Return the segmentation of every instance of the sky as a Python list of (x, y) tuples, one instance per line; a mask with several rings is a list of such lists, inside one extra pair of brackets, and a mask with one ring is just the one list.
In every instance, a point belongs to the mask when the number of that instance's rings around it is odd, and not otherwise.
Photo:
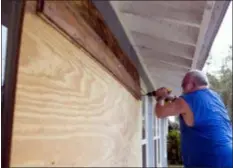
[[(210, 51), (210, 54), (212, 57), (211, 65), (207, 67), (208, 66), (204, 66), (203, 71), (208, 72), (206, 71), (211, 72), (213, 73), (219, 69), (220, 69), (224, 56), (225, 58), (228, 54), (230, 44), (232, 47), (232, 1), (229, 6), (225, 16), (218, 32), (213, 43), (212, 47)], [(230, 66), (232, 69), (232, 62)]]
[[(212, 63), (207, 69), (207, 66), (204, 66), (203, 71), (205, 71), (212, 72), (213, 73), (219, 69), (220, 69), (223, 59), (227, 56), (229, 49), (228, 51), (230, 44), (232, 47), (232, 2), (231, 2), (226, 13), (219, 30), (216, 36), (210, 51), (210, 55), (212, 56)], [(2, 53), (2, 75), (3, 73), (4, 75), (5, 60), (7, 36), (7, 30), (3, 25), (2, 28)], [(168, 118), (172, 121), (174, 121), (174, 117), (170, 117)], [(3, 83), (3, 75), (2, 76), (1, 83)], [(230, 67), (232, 67), (232, 63), (231, 62)]]

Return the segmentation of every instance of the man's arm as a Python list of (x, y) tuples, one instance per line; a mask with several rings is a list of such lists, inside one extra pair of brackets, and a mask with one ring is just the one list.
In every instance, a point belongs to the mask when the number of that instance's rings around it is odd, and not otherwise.
[(155, 107), (155, 113), (158, 118), (164, 118), (168, 116), (173, 116), (181, 114), (184, 114), (186, 110), (185, 111), (186, 106), (184, 105), (186, 105), (183, 99), (181, 98), (176, 98), (174, 101), (166, 103), (163, 106), (163, 101), (165, 100), (158, 100)]

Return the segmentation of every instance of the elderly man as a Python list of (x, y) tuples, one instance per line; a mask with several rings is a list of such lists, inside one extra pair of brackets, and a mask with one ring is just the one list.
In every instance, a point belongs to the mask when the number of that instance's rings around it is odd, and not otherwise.
[(226, 109), (219, 95), (208, 88), (208, 79), (201, 71), (193, 70), (186, 74), (182, 82), (183, 93), (180, 97), (175, 99), (171, 102), (163, 105), (163, 100), (168, 96), (167, 90), (164, 88), (158, 89), (156, 93), (160, 98), (157, 102), (155, 108), (155, 113), (159, 119), (169, 116), (179, 115), (181, 138), (181, 148), (184, 165), (186, 167), (221, 167), (228, 168), (232, 167), (232, 126)]

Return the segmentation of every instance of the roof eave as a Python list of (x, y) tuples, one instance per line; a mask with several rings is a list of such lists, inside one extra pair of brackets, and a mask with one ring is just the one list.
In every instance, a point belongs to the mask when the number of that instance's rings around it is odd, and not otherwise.
[(221, 24), (225, 15), (229, 5), (231, 1), (216, 1), (214, 7), (213, 12), (212, 10), (211, 20), (208, 26), (208, 27), (204, 40), (204, 42), (201, 48), (200, 55), (197, 61), (196, 65), (196, 69), (200, 69), (201, 70), (203, 68), (206, 61), (209, 55), (212, 45), (217, 34)]

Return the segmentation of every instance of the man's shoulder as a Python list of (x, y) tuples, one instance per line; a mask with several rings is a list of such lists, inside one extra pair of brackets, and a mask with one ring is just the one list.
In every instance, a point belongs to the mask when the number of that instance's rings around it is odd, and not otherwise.
[(179, 107), (182, 111), (182, 113), (189, 113), (191, 110), (190, 106), (188, 102), (189, 101), (185, 101), (187, 100), (182, 97), (178, 97), (180, 98), (176, 98), (175, 103), (176, 101), (177, 106), (179, 106)]

